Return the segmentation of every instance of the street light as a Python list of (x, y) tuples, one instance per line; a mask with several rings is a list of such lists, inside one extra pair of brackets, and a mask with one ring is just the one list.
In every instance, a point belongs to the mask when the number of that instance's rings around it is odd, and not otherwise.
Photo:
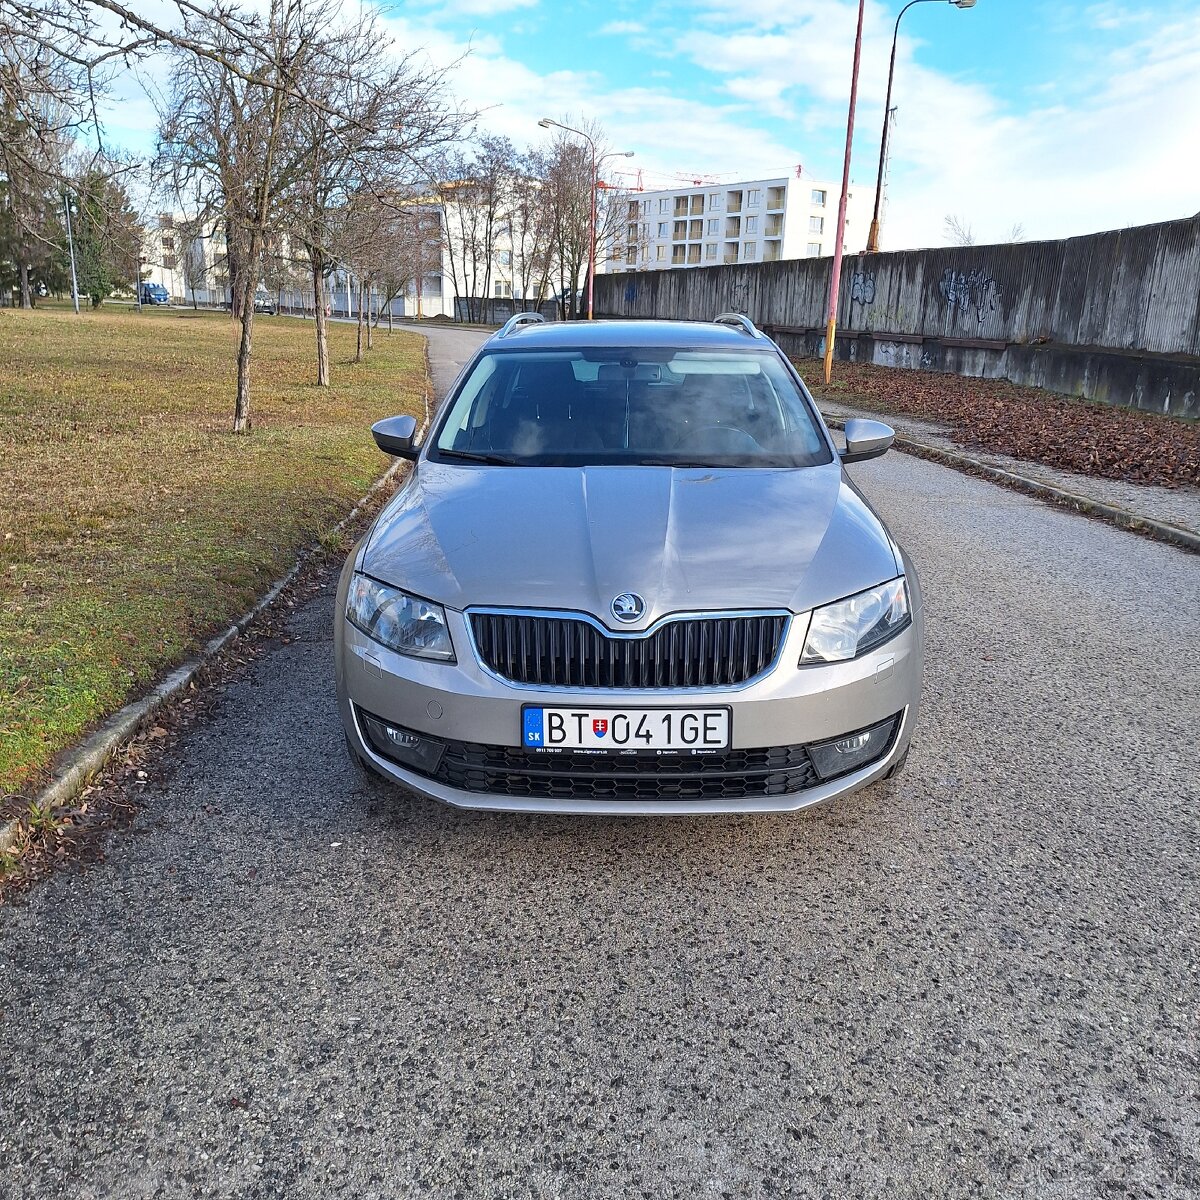
[(596, 201), (598, 186), (598, 167), (606, 159), (612, 157), (634, 157), (634, 151), (614, 152), (604, 155), (598, 160), (596, 156), (596, 146), (593, 138), (585, 132), (548, 118), (541, 118), (538, 123), (539, 127), (546, 128), (556, 127), (583, 137), (588, 143), (591, 149), (590, 195), (589, 210), (589, 251), (587, 281), (587, 320), (594, 320), (593, 298), (597, 243)]
[[(892, 45), (884, 113), (883, 126), (873, 217), (870, 228), (866, 251), (871, 253), (878, 252), (881, 203), (890, 122), (891, 104), (899, 25), (904, 14), (917, 3), (928, 2), (935, 2), (935, 0), (910, 0), (899, 12), (896, 20)], [(947, 2), (954, 7), (965, 10), (975, 7), (976, 0), (937, 0), (937, 2)]]
[(64, 188), (64, 210), (67, 236), (68, 240), (71, 271), (73, 304), (75, 314), (79, 316), (80, 310), (75, 257), (73, 239), (73, 233), (71, 220), (72, 208), (69, 193)]

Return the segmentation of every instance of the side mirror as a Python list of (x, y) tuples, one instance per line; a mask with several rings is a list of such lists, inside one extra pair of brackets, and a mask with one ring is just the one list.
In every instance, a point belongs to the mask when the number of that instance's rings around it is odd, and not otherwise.
[(415, 419), (411, 414), (383, 419), (372, 426), (372, 435), (378, 447), (386, 453), (398, 457), (414, 460), (418, 457), (419, 449), (412, 444), (418, 426)]
[(843, 463), (859, 462), (883, 455), (891, 446), (895, 435), (893, 429), (884, 423), (866, 419), (854, 418), (846, 421), (844, 428), (846, 448), (839, 454)]

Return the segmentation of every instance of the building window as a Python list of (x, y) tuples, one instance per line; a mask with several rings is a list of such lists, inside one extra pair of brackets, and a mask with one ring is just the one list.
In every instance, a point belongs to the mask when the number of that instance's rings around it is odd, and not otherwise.
[(718, 248), (716, 243), (707, 243), (705, 246), (705, 260), (715, 260), (717, 257), (717, 250)]
[(174, 271), (176, 268), (176, 258), (174, 254), (169, 254), (163, 256), (163, 268), (167, 271)]
[(665, 261), (667, 247), (661, 244), (656, 247), (656, 261)]
[(689, 201), (687, 196), (676, 196), (674, 203), (674, 211), (673, 215), (677, 217), (688, 215), (688, 207)]
[(695, 216), (704, 214), (704, 195), (702, 193), (692, 195), (690, 205), (690, 215)]
[(667, 222), (658, 222), (658, 231), (657, 236), (664, 239), (669, 236), (669, 226)]
[(682, 241), (686, 239), (686, 234), (687, 222), (684, 220), (676, 220), (673, 225), (672, 240), (677, 241)]
[(719, 218), (709, 219), (707, 226), (707, 233), (711, 236), (716, 236), (719, 234), (720, 222)]
[(813, 189), (811, 195), (811, 202), (814, 207), (825, 207), (827, 202), (827, 194), (826, 190), (820, 189)]
[(821, 234), (824, 230), (824, 218), (819, 216), (811, 216), (809, 223), (809, 232)]
[(663, 215), (669, 213), (670, 204), (670, 200), (664, 197), (659, 199), (658, 208), (659, 215)]
[(758, 230), (758, 220), (756, 216), (748, 216), (745, 221), (744, 233), (748, 235), (757, 234)]
[(703, 221), (699, 219), (689, 221), (689, 239), (694, 240), (698, 240), (703, 237)]
[(637, 247), (632, 245), (627, 248), (626, 255), (626, 263), (630, 265), (635, 265), (637, 261)]
[(164, 252), (174, 252), (175, 248), (175, 241), (173, 235), (171, 236), (162, 236), (162, 248)]
[(757, 258), (757, 246), (755, 241), (744, 242), (743, 255), (743, 259), (748, 261)]
[(495, 282), (494, 289), (494, 294), (495, 298), (511, 298), (512, 294), (512, 287), (509, 281), (500, 280)]
[(701, 248), (699, 244), (694, 244), (687, 247), (687, 263), (694, 265), (700, 263)]
[(708, 197), (708, 209), (711, 211), (719, 211), (721, 207), (721, 200), (720, 193), (710, 193)]
[(747, 194), (747, 207), (758, 207), (760, 202), (760, 189), (750, 189)]
[(672, 248), (672, 265), (681, 265), (685, 263), (685, 246), (681, 245), (677, 245)]
[(498, 253), (498, 261), (501, 266), (507, 266), (511, 265), (512, 259), (512, 252), (507, 250), (503, 250)]
[(821, 257), (821, 243), (808, 243), (806, 250), (806, 257)]

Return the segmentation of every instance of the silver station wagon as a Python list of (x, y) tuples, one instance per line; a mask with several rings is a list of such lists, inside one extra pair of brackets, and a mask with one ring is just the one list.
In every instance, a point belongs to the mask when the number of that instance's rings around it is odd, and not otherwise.
[(797, 373), (772, 341), (740, 314), (705, 323), (634, 321), (548, 324), (521, 314), (488, 341), (464, 369), (420, 447), (411, 416), (384, 419), (372, 431), (381, 449), (414, 461), (411, 475), (346, 561), (337, 598), (335, 638), (338, 701), (350, 752), (368, 770), (431, 798), (470, 808), (575, 813), (717, 813), (792, 810), (854, 791), (902, 768), (916, 721), (922, 666), (922, 597), (912, 564), (842, 468), (886, 451), (893, 431), (875, 421), (849, 421), (840, 451)]

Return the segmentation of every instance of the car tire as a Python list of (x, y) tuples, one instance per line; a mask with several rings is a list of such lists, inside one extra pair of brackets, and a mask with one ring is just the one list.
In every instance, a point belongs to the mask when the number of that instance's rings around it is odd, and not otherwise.
[(386, 777), (368, 760), (361, 755), (351, 742), (348, 735), (344, 735), (347, 754), (356, 770), (369, 781), (384, 781)]
[(885, 780), (892, 780), (901, 774), (906, 765), (910, 749), (910, 747), (906, 747), (905, 751), (899, 759), (888, 772), (885, 776)]

